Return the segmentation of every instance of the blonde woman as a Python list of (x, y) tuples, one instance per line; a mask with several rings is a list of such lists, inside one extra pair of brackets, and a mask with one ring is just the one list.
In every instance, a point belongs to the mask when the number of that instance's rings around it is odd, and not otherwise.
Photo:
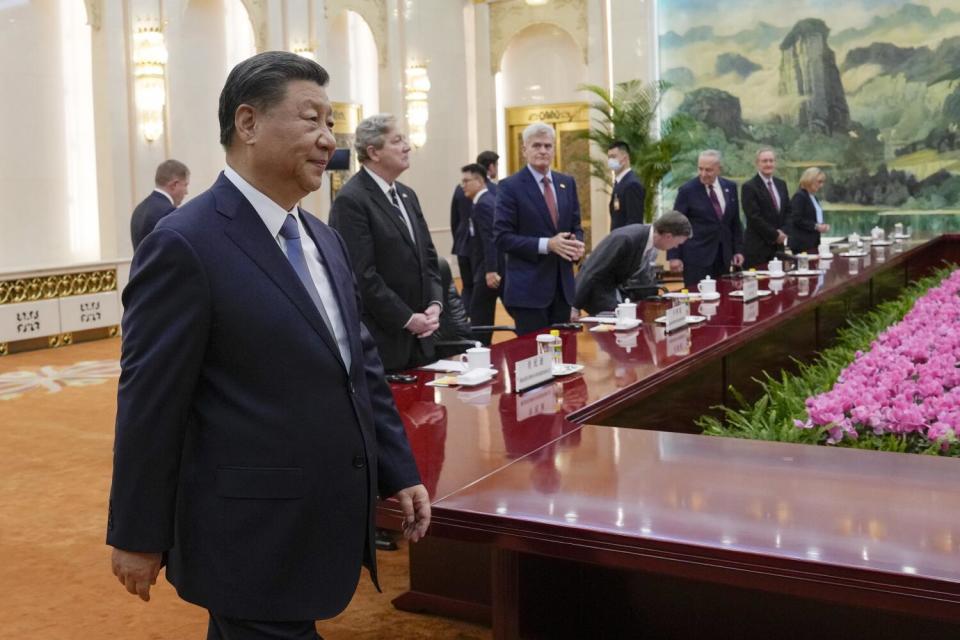
[(791, 201), (791, 217), (788, 234), (790, 248), (794, 253), (805, 252), (816, 252), (820, 243), (821, 233), (829, 232), (831, 226), (825, 223), (823, 210), (816, 195), (826, 181), (826, 175), (822, 170), (816, 167), (810, 167), (802, 173), (799, 183), (799, 187)]

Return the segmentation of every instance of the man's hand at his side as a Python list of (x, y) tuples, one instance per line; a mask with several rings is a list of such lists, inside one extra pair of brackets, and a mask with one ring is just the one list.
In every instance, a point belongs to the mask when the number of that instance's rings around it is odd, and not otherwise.
[(112, 570), (114, 575), (118, 577), (119, 582), (124, 585), (129, 593), (139, 596), (144, 601), (150, 601), (150, 587), (155, 584), (161, 565), (162, 553), (152, 553), (132, 552), (114, 548), (112, 554)]
[(428, 493), (424, 485), (420, 484), (399, 491), (393, 497), (399, 502), (403, 516), (403, 534), (409, 540), (416, 542), (425, 536), (430, 523), (431, 509)]

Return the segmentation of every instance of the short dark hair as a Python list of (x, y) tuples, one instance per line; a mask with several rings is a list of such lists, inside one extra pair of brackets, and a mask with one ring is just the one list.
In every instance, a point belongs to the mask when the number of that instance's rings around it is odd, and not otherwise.
[(624, 141), (620, 140), (613, 140), (608, 146), (607, 151), (615, 149), (619, 149), (628, 154), (630, 154), (630, 148), (628, 144)]
[(155, 177), (155, 185), (159, 187), (164, 186), (177, 179), (184, 180), (189, 176), (189, 168), (183, 163), (174, 159), (169, 159), (159, 164), (156, 170)]
[(670, 211), (664, 213), (653, 222), (653, 229), (659, 234), (670, 234), (675, 237), (685, 237), (689, 238), (693, 236), (692, 226), (687, 217), (682, 213), (675, 211)]
[(492, 164), (496, 164), (499, 160), (499, 155), (493, 151), (487, 150), (479, 153), (476, 159), (476, 163), (484, 168), (485, 172)]
[(270, 51), (257, 54), (237, 64), (230, 72), (220, 95), (218, 112), (220, 128), (220, 143), (225, 149), (231, 145), (235, 129), (234, 120), (237, 109), (243, 104), (247, 104), (259, 110), (264, 110), (280, 102), (285, 98), (288, 83), (295, 80), (304, 80), (316, 82), (319, 86), (326, 86), (329, 80), (329, 74), (324, 68), (314, 61), (299, 55), (282, 51)]
[(481, 178), (482, 181), (485, 181), (487, 176), (487, 171), (485, 167), (478, 163), (473, 163), (465, 165), (461, 168), (461, 172), (468, 172), (477, 176)]

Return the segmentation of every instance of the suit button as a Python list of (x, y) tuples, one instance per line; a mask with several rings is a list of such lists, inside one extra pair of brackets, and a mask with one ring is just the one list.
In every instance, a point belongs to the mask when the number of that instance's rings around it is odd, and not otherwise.
[(353, 466), (358, 469), (361, 469), (365, 467), (366, 463), (364, 456), (358, 455), (353, 458)]

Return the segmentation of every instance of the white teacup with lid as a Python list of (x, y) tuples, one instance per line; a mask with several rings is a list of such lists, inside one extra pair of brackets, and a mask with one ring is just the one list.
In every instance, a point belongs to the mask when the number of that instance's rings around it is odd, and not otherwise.
[(708, 275), (698, 283), (697, 288), (701, 294), (712, 295), (716, 293), (716, 281), (712, 279), (712, 278)]
[(818, 253), (821, 258), (825, 259), (829, 259), (833, 257), (833, 255), (829, 243), (821, 243), (818, 248)]
[(883, 241), (885, 238), (885, 230), (878, 226), (875, 226), (871, 231), (871, 240)]
[(631, 302), (629, 298), (628, 298), (616, 306), (616, 324), (621, 326), (629, 324), (636, 320), (636, 303)]
[(809, 271), (809, 256), (804, 252), (797, 255), (797, 269), (801, 271)]
[(778, 276), (784, 274), (783, 267), (783, 263), (779, 258), (774, 258), (768, 261), (768, 270), (770, 275), (774, 275)]

